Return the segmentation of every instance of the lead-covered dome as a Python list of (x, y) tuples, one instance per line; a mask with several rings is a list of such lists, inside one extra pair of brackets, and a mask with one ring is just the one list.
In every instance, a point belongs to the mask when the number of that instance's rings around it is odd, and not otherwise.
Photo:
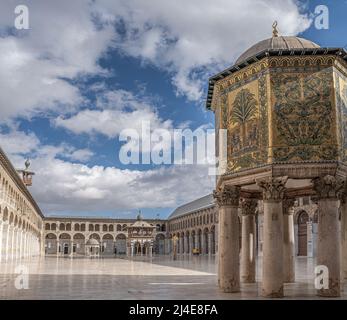
[(309, 40), (293, 36), (277, 36), (261, 41), (251, 47), (247, 50), (237, 59), (236, 64), (238, 64), (249, 59), (250, 58), (264, 51), (271, 50), (294, 50), (311, 49), (320, 48), (320, 46), (313, 42)]

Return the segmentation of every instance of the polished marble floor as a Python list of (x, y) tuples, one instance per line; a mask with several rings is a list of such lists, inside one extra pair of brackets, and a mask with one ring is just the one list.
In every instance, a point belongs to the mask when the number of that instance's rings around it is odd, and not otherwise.
[[(174, 261), (169, 255), (150, 258), (140, 257), (130, 260), (126, 258), (63, 258), (49, 257), (11, 262), (0, 262), (0, 299), (134, 299), (138, 300), (145, 299), (260, 299), (261, 285), (259, 275), (256, 284), (243, 284), (241, 293), (233, 294), (226, 294), (219, 291), (217, 287), (216, 265), (214, 257), (201, 257), (197, 256), (180, 258)], [(314, 272), (314, 259), (298, 258), (296, 262), (296, 268), (297, 280), (295, 284), (285, 284), (285, 294), (287, 299), (315, 299), (315, 290), (313, 284)], [(15, 285), (25, 279), (21, 273), (28, 271), (28, 289), (17, 290)], [(258, 260), (257, 274), (261, 275), (261, 264)], [(347, 280), (344, 293), (342, 299), (347, 299)]]

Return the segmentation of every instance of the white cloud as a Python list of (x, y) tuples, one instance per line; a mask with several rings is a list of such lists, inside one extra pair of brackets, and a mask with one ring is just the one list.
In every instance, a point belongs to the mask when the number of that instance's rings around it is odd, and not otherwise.
[(70, 117), (66, 117), (60, 116), (53, 121), (54, 125), (58, 127), (63, 127), (77, 134), (94, 134), (99, 133), (111, 138), (117, 137), (121, 131), (129, 128), (134, 129), (141, 134), (142, 123), (146, 121), (150, 122), (152, 130), (159, 128), (166, 129), (172, 128), (172, 121), (161, 119), (156, 109), (147, 101), (145, 97), (138, 97), (127, 91), (121, 90), (117, 91), (107, 92), (99, 96), (96, 110), (83, 110)]
[(184, 202), (190, 201), (200, 196), (210, 193), (214, 185), (214, 177), (208, 177), (208, 166), (196, 165), (161, 167), (145, 171), (122, 169), (116, 167), (92, 166), (78, 163), (73, 159), (80, 160), (93, 154), (86, 149), (76, 150), (71, 145), (62, 144), (58, 146), (42, 145), (35, 135), (14, 131), (7, 134), (0, 134), (0, 145), (7, 152), (15, 167), (23, 167), (25, 159), (24, 153), (29, 151), (31, 158), (31, 168), (35, 173), (34, 181), (31, 191), (45, 214), (54, 214), (62, 212), (67, 212), (71, 215), (83, 212), (87, 214), (109, 211), (120, 213), (137, 208), (160, 208), (175, 207)]
[(0, 116), (3, 121), (7, 118), (19, 116), (28, 117), (52, 110), (63, 113), (75, 107), (82, 102), (83, 98), (76, 85), (72, 84), (69, 80), (73, 80), (82, 75), (99, 73), (104, 72), (98, 64), (98, 60), (107, 47), (114, 35), (112, 26), (100, 25), (96, 26), (92, 19), (92, 4), (88, 1), (80, 0), (44, 1), (46, 0), (25, 1), (29, 8), (30, 30), (17, 31), (16, 36), (6, 33), (6, 28), (13, 27), (15, 5), (12, 0), (1, 1), (0, 20), (0, 110)]
[(141, 208), (155, 208), (174, 207), (183, 202), (192, 200), (212, 191), (214, 178), (207, 179), (207, 168), (200, 166), (176, 166), (145, 171), (129, 170), (123, 170), (113, 167), (94, 166), (90, 167), (57, 159), (37, 158), (32, 161), (32, 167), (36, 173), (32, 190), (35, 197), (47, 213), (65, 212), (71, 210), (71, 215), (75, 211), (95, 212), (108, 211), (121, 212), (125, 210)]
[(294, 35), (305, 30), (311, 24), (308, 16), (300, 13), (299, 3), (294, 0), (257, 0), (211, 0), (178, 0), (169, 2), (160, 0), (143, 1), (139, 0), (116, 1), (112, 0), (101, 0), (98, 7), (102, 12), (113, 13), (117, 22), (121, 21), (124, 32), (115, 40), (115, 45), (126, 54), (140, 58), (172, 72), (172, 82), (177, 88), (177, 93), (186, 95), (189, 99), (194, 100), (201, 98), (203, 84), (207, 84), (207, 75), (233, 63), (238, 56), (250, 46), (263, 39), (271, 37), (271, 27), (274, 20), (278, 20), (281, 33), (285, 35)]
[(239, 54), (252, 44), (271, 35), (271, 24), (275, 19), (279, 20), (281, 33), (291, 35), (306, 29), (310, 23), (307, 16), (300, 14), (296, 0), (214, 0), (178, 0), (174, 1), (150, 0), (100, 0), (96, 1), (74, 0), (47, 1), (43, 0), (30, 0), (25, 2), (29, 6), (30, 22), (30, 31), (16, 31), (16, 36), (6, 33), (9, 27), (13, 27), (15, 4), (10, 0), (2, 0), (1, 4), (0, 17), (0, 115), (2, 119), (19, 116), (27, 117), (53, 110), (62, 114), (79, 106), (84, 99), (75, 83), (70, 81), (88, 75), (106, 72), (99, 66), (99, 59), (110, 45), (117, 48), (125, 54), (142, 59), (166, 70), (172, 74), (172, 82), (177, 89), (177, 94), (184, 94), (191, 100), (201, 99), (203, 86), (207, 83), (207, 75), (232, 63)]
[(94, 154), (90, 149), (78, 149), (66, 143), (61, 143), (58, 145), (43, 145), (35, 134), (31, 132), (27, 133), (20, 131), (16, 128), (12, 126), (7, 133), (2, 133), (0, 129), (0, 145), (3, 150), (15, 159), (15, 163), (18, 167), (23, 163), (21, 155), (35, 158), (39, 157), (40, 158), (52, 159), (59, 157), (70, 160), (84, 163), (91, 158)]
[(14, 154), (24, 154), (28, 153), (33, 152), (39, 147), (40, 143), (39, 139), (32, 133), (26, 134), (23, 132), (12, 130), (8, 133), (0, 133), (0, 145), (7, 153)]
[(74, 161), (77, 161), (84, 162), (90, 159), (94, 154), (95, 153), (88, 149), (78, 149), (80, 150), (75, 150), (67, 157), (70, 159)]

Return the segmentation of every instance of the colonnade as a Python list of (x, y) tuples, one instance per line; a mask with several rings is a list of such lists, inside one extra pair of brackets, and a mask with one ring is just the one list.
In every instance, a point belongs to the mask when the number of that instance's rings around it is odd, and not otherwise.
[(177, 244), (176, 242), (177, 250), (178, 254), (192, 255), (194, 249), (201, 255), (211, 255), (215, 254), (217, 250), (216, 231), (214, 226), (209, 229), (206, 228), (202, 231), (201, 229), (197, 230), (192, 230), (176, 234), (172, 234), (171, 237), (168, 251), (171, 252), (174, 246), (173, 242), (174, 237), (177, 236)]
[(0, 218), (0, 262), (5, 261), (16, 260), (22, 258), (36, 256), (42, 254), (41, 241), (40, 234), (24, 226), (17, 224), (17, 225), (6, 218), (6, 213), (7, 208), (4, 208), (5, 214), (2, 214)]
[[(286, 187), (287, 177), (269, 177), (255, 181), (262, 192), (262, 198), (241, 197), (242, 191), (240, 186), (225, 185), (214, 193), (219, 209), (220, 230), (219, 235), (219, 253), (218, 282), (221, 289), (225, 292), (240, 292), (240, 281), (253, 284), (256, 280), (256, 209), (258, 200), (263, 200), (263, 235), (262, 280), (262, 293), (263, 297), (279, 298), (284, 296), (284, 284), (295, 282), (295, 253), (293, 212), (294, 198), (288, 197)], [(340, 271), (342, 266), (343, 275), (347, 278), (347, 219), (346, 188), (344, 180), (328, 175), (312, 179), (312, 190), (315, 194), (318, 208), (317, 266), (325, 266), (328, 271), (329, 285), (317, 287), (317, 295), (327, 297), (339, 297), (341, 293), (341, 286)], [(238, 216), (239, 208), (241, 208), (242, 216), (242, 243), (240, 256), (239, 229)], [(341, 238), (340, 231), (339, 211), (341, 215)]]

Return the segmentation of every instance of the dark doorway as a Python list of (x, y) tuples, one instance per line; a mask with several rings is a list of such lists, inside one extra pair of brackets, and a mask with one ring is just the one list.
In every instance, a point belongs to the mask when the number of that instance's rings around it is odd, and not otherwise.
[(307, 256), (307, 222), (309, 221), (309, 217), (307, 213), (304, 211), (299, 214), (298, 219), (298, 256)]

